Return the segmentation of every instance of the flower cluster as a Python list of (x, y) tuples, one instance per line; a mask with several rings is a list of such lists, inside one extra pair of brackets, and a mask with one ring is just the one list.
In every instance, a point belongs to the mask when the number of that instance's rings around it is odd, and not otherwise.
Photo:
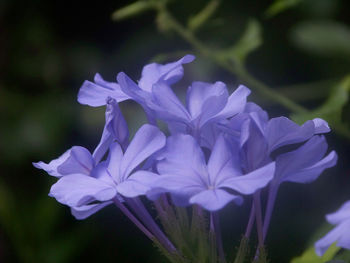
[[(140, 80), (136, 83), (122, 72), (117, 75), (117, 82), (107, 82), (97, 73), (93, 82), (85, 81), (78, 94), (79, 103), (95, 107), (106, 105), (105, 124), (100, 142), (92, 153), (82, 146), (74, 146), (58, 158), (48, 163), (38, 162), (34, 166), (59, 179), (51, 188), (49, 195), (61, 203), (70, 207), (73, 215), (78, 219), (83, 219), (112, 203), (116, 204), (148, 237), (157, 239), (168, 251), (177, 250), (157, 225), (145, 208), (138, 196), (144, 196), (155, 202), (161, 198), (167, 198), (170, 205), (181, 206), (194, 205), (212, 213), (221, 209), (231, 201), (241, 205), (244, 195), (253, 195), (252, 211), (247, 230), (248, 237), (256, 217), (260, 244), (266, 236), (274, 204), (279, 186), (284, 182), (306, 183), (314, 181), (325, 169), (335, 165), (338, 155), (333, 151), (327, 154), (327, 144), (323, 134), (330, 131), (326, 122), (319, 118), (308, 121), (300, 126), (285, 117), (269, 118), (266, 112), (257, 105), (246, 100), (251, 90), (241, 85), (230, 95), (225, 83), (218, 81), (214, 83), (193, 82), (187, 91), (186, 104), (184, 106), (173, 91), (171, 86), (183, 77), (183, 65), (194, 61), (193, 55), (188, 55), (175, 62), (163, 65), (155, 63), (147, 65), (143, 68)], [(143, 108), (149, 122), (141, 127), (130, 141), (128, 126), (117, 104), (126, 100), (133, 100)], [(260, 200), (261, 189), (269, 187), (266, 209), (261, 208), (262, 204)], [(156, 126), (159, 120), (166, 123), (170, 135), (168, 137)], [(350, 221), (343, 221), (348, 226)], [(262, 210), (266, 213), (263, 219)]]

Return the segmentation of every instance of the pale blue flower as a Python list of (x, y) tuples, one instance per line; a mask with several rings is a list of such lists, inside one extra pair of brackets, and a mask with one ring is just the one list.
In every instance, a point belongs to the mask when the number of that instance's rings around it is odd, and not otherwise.
[(315, 243), (315, 247), (317, 255), (322, 256), (333, 243), (340, 247), (350, 250), (350, 201), (346, 201), (340, 208), (340, 209), (333, 213), (326, 216), (327, 221), (336, 227), (332, 230), (322, 238)]
[(225, 206), (230, 201), (234, 200), (238, 203), (242, 203), (242, 197), (235, 193), (248, 194), (253, 194), (256, 190), (265, 186), (273, 177), (275, 166), (273, 162), (248, 174), (244, 174), (240, 166), (240, 161), (238, 157), (238, 147), (229, 149), (229, 145), (225, 140), (223, 136), (219, 136), (207, 163), (205, 160), (204, 154), (195, 139), (189, 135), (182, 135), (178, 134), (168, 138), (165, 151), (163, 154), (164, 159), (158, 163), (158, 170), (160, 175), (154, 184), (154, 187), (162, 189), (172, 194), (175, 202), (179, 205), (197, 204), (208, 210), (213, 211), (218, 210)]

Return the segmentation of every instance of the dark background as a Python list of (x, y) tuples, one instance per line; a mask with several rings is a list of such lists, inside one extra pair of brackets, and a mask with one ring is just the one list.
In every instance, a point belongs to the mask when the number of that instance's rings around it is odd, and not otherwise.
[[(211, 62), (192, 51), (189, 45), (172, 32), (161, 33), (157, 29), (155, 13), (151, 11), (125, 21), (114, 22), (110, 19), (113, 11), (133, 1), (46, 1), (42, 0), (22, 1), (1, 0), (0, 5), (0, 229), (0, 262), (153, 262), (166, 262), (149, 241), (113, 207), (109, 207), (83, 221), (77, 221), (70, 214), (70, 210), (46, 195), (55, 180), (32, 166), (30, 162), (42, 160), (46, 162), (55, 158), (73, 145), (81, 145), (93, 151), (100, 137), (104, 122), (104, 108), (90, 108), (77, 103), (76, 96), (80, 86), (85, 79), (92, 80), (95, 73), (99, 71), (106, 80), (114, 81), (118, 71), (124, 71), (134, 79), (138, 79), (143, 66), (153, 60), (163, 58), (176, 59), (184, 52), (197, 54), (197, 60), (186, 66), (182, 92), (192, 80), (213, 81), (222, 80), (233, 89), (240, 81)], [(247, 63), (249, 71), (255, 76), (291, 99), (310, 108), (320, 105), (332, 91), (332, 87), (350, 71), (350, 53), (346, 43), (350, 48), (350, 29), (349, 2), (345, 0), (306, 0), (293, 7), (270, 18), (264, 16), (265, 10), (271, 5), (272, 1), (224, 1), (208, 24), (198, 31), (199, 38), (215, 47), (223, 47), (234, 43), (242, 33), (249, 18), (257, 18), (263, 29), (263, 45), (249, 56)], [(333, 132), (327, 136), (330, 147), (339, 153), (339, 161), (337, 167), (325, 172), (316, 182), (310, 185), (286, 184), (281, 188), (267, 241), (271, 262), (286, 262), (303, 251), (312, 241), (312, 237), (324, 222), (324, 215), (337, 209), (343, 201), (350, 199), (349, 140)], [(243, 207), (228, 206), (221, 214), (226, 251), (233, 252), (245, 228), (249, 208), (249, 198)], [(306, 37), (319, 40), (321, 48), (311, 48), (301, 40), (295, 32), (301, 29), (305, 20), (312, 23), (335, 22), (345, 31), (336, 39), (327, 28), (314, 35), (312, 30)], [(206, 4), (204, 0), (192, 1), (176, 0), (168, 6), (182, 23)], [(134, 103), (123, 103), (122, 108), (133, 132), (145, 120), (140, 110)], [(272, 117), (290, 114), (288, 110), (260, 96), (254, 92), (250, 99), (262, 105)], [(345, 123), (349, 123), (349, 105), (345, 105), (341, 117)], [(314, 240), (322, 236), (318, 234)]]

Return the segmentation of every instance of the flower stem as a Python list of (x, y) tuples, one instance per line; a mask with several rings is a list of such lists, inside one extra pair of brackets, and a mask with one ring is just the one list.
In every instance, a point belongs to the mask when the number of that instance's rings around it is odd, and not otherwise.
[(246, 256), (248, 252), (248, 238), (245, 237), (247, 236), (243, 236), (240, 243), (238, 251), (236, 255), (234, 263), (244, 263)]
[(216, 244), (219, 256), (220, 262), (224, 263), (226, 262), (225, 257), (225, 255), (223, 247), (221, 232), (219, 219), (218, 214), (217, 212), (211, 212), (210, 215), (210, 230), (214, 233), (216, 240)]
[(167, 249), (169, 253), (173, 253), (177, 251), (176, 250), (174, 246), (159, 227), (154, 220), (142, 203), (139, 199), (140, 198), (135, 198), (133, 199), (127, 199), (126, 201), (127, 203), (133, 210), (138, 216), (139, 218), (143, 223), (154, 235), (163, 246)]
[(263, 224), (261, 206), (261, 198), (260, 191), (258, 191), (254, 194), (253, 199), (255, 208), (256, 222), (258, 238), (258, 247), (257, 252), (255, 258), (256, 259), (260, 257), (260, 251), (263, 250), (264, 246), (263, 229)]
[(275, 202), (278, 190), (278, 184), (271, 184), (269, 188), (268, 198), (267, 203), (264, 221), (263, 228), (263, 234), (264, 242), (268, 231), (268, 230), (272, 214), (274, 207)]
[(113, 201), (118, 208), (137, 226), (150, 240), (154, 241), (155, 239), (155, 238), (152, 233), (150, 233), (148, 229), (131, 213), (128, 208), (123, 205), (117, 198), (114, 198)]
[(244, 235), (245, 238), (248, 239), (250, 238), (251, 232), (252, 229), (254, 224), (255, 218), (255, 208), (254, 203), (253, 201), (250, 213), (248, 222), (245, 234)]

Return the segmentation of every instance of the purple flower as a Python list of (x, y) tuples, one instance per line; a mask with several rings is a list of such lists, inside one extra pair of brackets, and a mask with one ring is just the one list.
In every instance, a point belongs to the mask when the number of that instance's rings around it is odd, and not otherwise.
[[(78, 94), (78, 103), (84, 104), (95, 107), (105, 105), (108, 97), (114, 98), (118, 102), (120, 102), (131, 98), (141, 104), (139, 96), (135, 96), (135, 92), (132, 90), (133, 86), (121, 88), (120, 83), (110, 82), (104, 81), (99, 74), (96, 74), (94, 78), (94, 83), (86, 80), (81, 87)], [(151, 92), (153, 84), (157, 82), (161, 78), (165, 80), (170, 85), (182, 78), (183, 74), (183, 69), (182, 64), (190, 63), (195, 57), (191, 55), (188, 55), (177, 61), (163, 65), (155, 63), (152, 63), (145, 66), (142, 71), (142, 75), (138, 85), (135, 84), (137, 87), (138, 94)]]
[(172, 134), (180, 133), (191, 134), (199, 141), (203, 141), (202, 145), (208, 145), (206, 135), (206, 130), (211, 129), (211, 125), (227, 119), (243, 111), (246, 103), (246, 99), (250, 92), (250, 90), (243, 86), (239, 86), (237, 90), (229, 96), (225, 83), (219, 82), (215, 82), (214, 84), (202, 82), (194, 82), (189, 88), (187, 93), (186, 108), (180, 101), (174, 93), (167, 82), (161, 79), (152, 86), (152, 92), (143, 91), (124, 74), (120, 73), (118, 76), (118, 80), (123, 90), (128, 88), (128, 94), (142, 105), (147, 105), (143, 108), (151, 115), (166, 122)]
[(121, 72), (117, 75), (117, 79), (122, 91), (126, 94), (133, 100), (140, 104), (144, 109), (150, 123), (155, 123), (155, 114), (150, 106), (152, 99), (152, 95), (154, 92), (154, 85), (160, 81), (166, 85), (167, 90), (169, 90), (169, 86), (173, 84), (182, 78), (183, 74), (183, 69), (182, 65), (192, 62), (194, 60), (194, 56), (190, 55), (186, 55), (178, 61), (162, 65), (154, 63), (145, 66), (142, 72), (142, 76), (138, 84), (131, 80), (125, 73)]
[(244, 169), (248, 171), (256, 169), (264, 165), (272, 160), (271, 154), (282, 147), (307, 141), (316, 134), (329, 132), (328, 124), (323, 119), (316, 119), (305, 122), (304, 124), (300, 126), (292, 121), (285, 117), (280, 117), (269, 119), (265, 111), (256, 105), (251, 103), (248, 103), (244, 113), (238, 115), (231, 119), (227, 129), (232, 131), (227, 135), (234, 134), (233, 132), (240, 133), (240, 137), (234, 136), (230, 136), (237, 141), (237, 137), (241, 146), (241, 154), (244, 165)]
[[(52, 187), (50, 192), (50, 196), (55, 197), (58, 201), (71, 207), (73, 215), (78, 219), (83, 219), (109, 204), (114, 197), (119, 198), (118, 193), (128, 197), (132, 197), (146, 193), (149, 189), (148, 184), (157, 176), (153, 173), (145, 171), (137, 171), (133, 172), (137, 166), (153, 153), (163, 147), (165, 143), (165, 137), (156, 127), (149, 125), (143, 125), (136, 134), (132, 142), (123, 154), (122, 148), (117, 142), (113, 142), (110, 147), (110, 152), (107, 160), (98, 163), (88, 150), (79, 146), (74, 146), (57, 159), (52, 161), (48, 164), (41, 162), (33, 164), (36, 168), (43, 169), (53, 176), (60, 178)], [(94, 152), (105, 154), (101, 149), (105, 147), (107, 140), (103, 139), (109, 136), (102, 136), (101, 142)], [(107, 135), (108, 125), (113, 125), (113, 118), (112, 121), (107, 123), (104, 130)], [(100, 160), (100, 154), (96, 154)]]
[[(77, 206), (73, 201), (74, 198), (78, 196), (79, 192), (81, 192), (81, 188), (75, 188), (77, 184), (71, 180), (79, 181), (79, 178), (82, 178), (81, 183), (85, 183), (86, 179), (91, 181), (89, 182), (94, 182), (93, 178), (98, 177), (104, 164), (102, 163), (95, 166), (95, 161), (92, 155), (86, 148), (79, 146), (74, 146), (57, 159), (53, 160), (48, 164), (43, 162), (33, 163), (33, 165), (37, 168), (45, 170), (50, 175), (60, 178), (58, 182), (62, 181), (67, 182), (67, 180), (71, 182), (66, 189), (66, 196), (56, 199), (62, 203), (69, 204), (63, 201), (64, 198), (68, 200), (71, 207), (72, 214), (78, 219), (83, 219), (87, 217), (113, 202), (107, 202), (95, 204), (90, 204), (90, 200), (82, 200)], [(110, 194), (108, 185), (102, 185), (97, 191), (98, 198), (103, 199), (102, 194)], [(92, 188), (90, 194), (94, 194)]]
[[(251, 103), (245, 110), (245, 112), (236, 116), (230, 120), (228, 127), (233, 131), (240, 132), (240, 137), (232, 136), (232, 132), (226, 134), (234, 141), (238, 141), (240, 145), (240, 154), (242, 162), (242, 169), (246, 172), (253, 171), (264, 166), (274, 160), (276, 163), (276, 168), (273, 180), (270, 183), (269, 194), (267, 203), (263, 228), (263, 238), (265, 238), (267, 233), (275, 201), (280, 184), (287, 181), (291, 182), (306, 183), (315, 180), (325, 169), (335, 165), (337, 158), (335, 151), (325, 156), (328, 146), (323, 136), (314, 135), (320, 133), (329, 132), (328, 124), (322, 119), (316, 119), (306, 122), (300, 126), (285, 117), (273, 118), (269, 120), (267, 114), (260, 108)], [(287, 148), (281, 148), (286, 146), (299, 144), (297, 143), (305, 143), (294, 151), (286, 152)], [(257, 195), (256, 200), (260, 198)]]
[(242, 203), (242, 197), (231, 192), (233, 191), (243, 194), (251, 194), (263, 187), (272, 179), (275, 166), (273, 162), (244, 176), (240, 166), (240, 161), (237, 154), (238, 148), (230, 148), (222, 135), (218, 138), (209, 159), (206, 164), (204, 154), (195, 139), (189, 135), (178, 134), (168, 138), (165, 151), (163, 154), (164, 159), (157, 165), (160, 175), (154, 184), (154, 187), (161, 188), (171, 193), (174, 198), (174, 202), (180, 205), (197, 204), (210, 211), (218, 210), (225, 206), (230, 201), (234, 200), (238, 203)]
[(317, 255), (321, 256), (325, 253), (329, 246), (331, 246), (334, 242), (338, 246), (346, 249), (350, 249), (350, 201), (348, 201), (343, 204), (339, 210), (334, 213), (330, 214), (326, 216), (327, 221), (332, 224), (337, 226), (322, 238), (315, 243), (315, 247)]
[(221, 82), (210, 83), (200, 82), (193, 82), (191, 86), (187, 89), (186, 107), (184, 107), (171, 90), (164, 82), (158, 82), (154, 87), (153, 95), (150, 106), (156, 113), (157, 117), (167, 122), (172, 134), (179, 133), (187, 133), (192, 135), (199, 141), (203, 140), (205, 145), (205, 130), (210, 129), (210, 125), (230, 118), (243, 111), (246, 103), (246, 98), (251, 93), (249, 89), (241, 85), (229, 96), (226, 85)]

